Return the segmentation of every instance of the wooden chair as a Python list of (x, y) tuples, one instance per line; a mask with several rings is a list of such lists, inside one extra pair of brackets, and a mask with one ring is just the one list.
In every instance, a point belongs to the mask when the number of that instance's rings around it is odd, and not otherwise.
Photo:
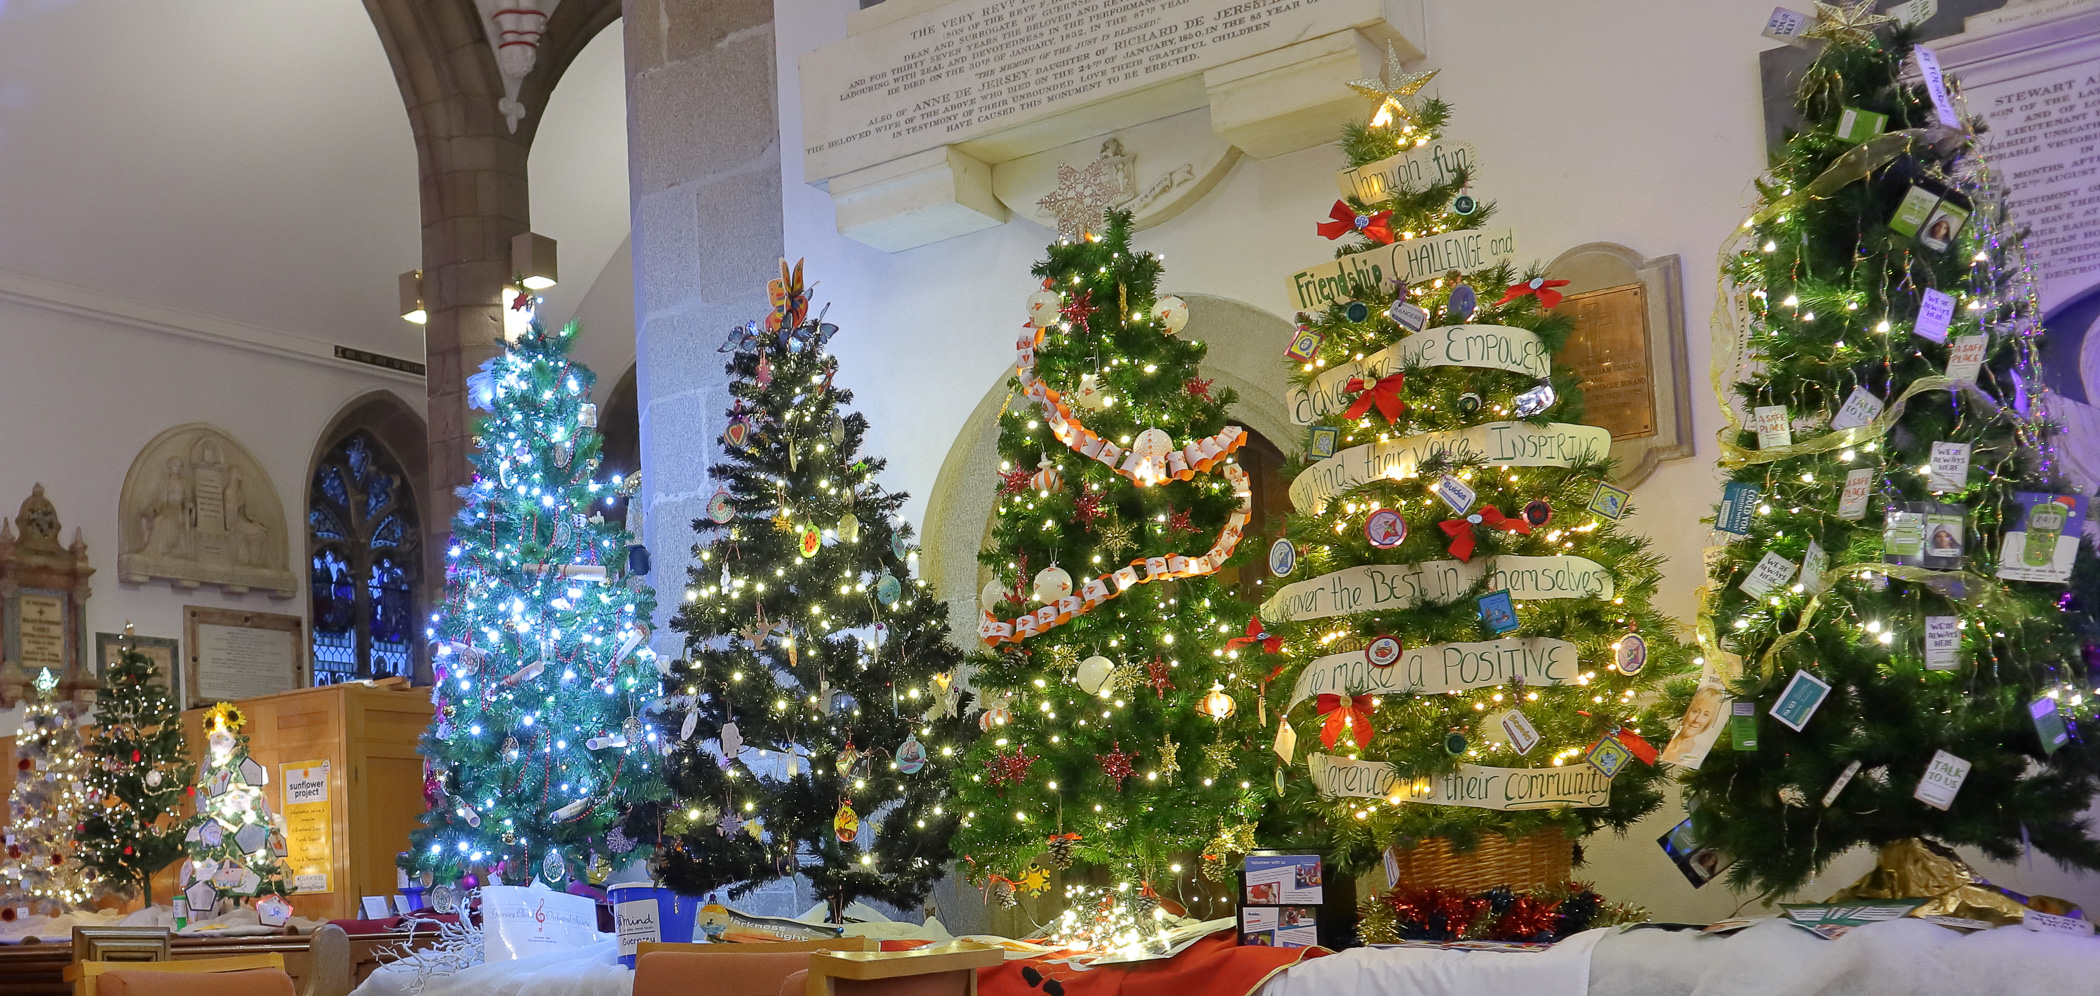
[(1004, 961), (1005, 951), (992, 947), (961, 942), (936, 948), (896, 952), (821, 952), (812, 955), (800, 990), (783, 987), (780, 996), (977, 996), (977, 969), (999, 966)]
[(297, 996), (290, 974), (285, 973), (283, 954), (271, 953), (171, 961), (87, 961), (68, 966), (64, 977), (74, 983), (74, 996)]
[(876, 953), (880, 942), (866, 938), (840, 938), (819, 940), (758, 943), (706, 943), (642, 942), (638, 944), (633, 996), (774, 996), (789, 977), (805, 970), (813, 954), (831, 952)]

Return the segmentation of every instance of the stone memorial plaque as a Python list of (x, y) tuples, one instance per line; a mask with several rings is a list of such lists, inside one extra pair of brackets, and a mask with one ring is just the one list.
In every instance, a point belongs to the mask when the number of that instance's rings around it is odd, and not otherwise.
[(188, 649), (184, 683), (191, 708), (272, 694), (306, 686), (302, 618), (295, 616), (186, 606), (184, 643)]
[(26, 593), (20, 596), (19, 661), (22, 667), (32, 675), (42, 668), (50, 668), (55, 675), (64, 675), (67, 669), (66, 639), (67, 627), (66, 601), (63, 596)]
[(1609, 429), (1614, 441), (1651, 437), (1656, 434), (1653, 373), (1650, 363), (1644, 287), (1640, 284), (1629, 284), (1567, 296), (1555, 311), (1573, 318), (1577, 328), (1558, 358), (1580, 372), (1587, 423)]

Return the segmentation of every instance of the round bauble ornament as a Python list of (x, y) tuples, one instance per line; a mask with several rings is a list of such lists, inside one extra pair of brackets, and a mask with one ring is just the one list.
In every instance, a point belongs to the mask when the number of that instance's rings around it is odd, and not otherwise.
[(1389, 635), (1381, 635), (1370, 641), (1364, 652), (1366, 661), (1374, 667), (1382, 668), (1391, 667), (1399, 661), (1403, 652), (1403, 646), (1398, 639)]
[(848, 543), (857, 543), (860, 530), (860, 522), (854, 514), (849, 512), (842, 516), (837, 527), (836, 534), (841, 542)]
[(885, 573), (876, 578), (875, 591), (877, 601), (884, 605), (888, 606), (896, 604), (901, 596), (901, 582), (892, 575)]
[(1549, 503), (1542, 497), (1531, 501), (1524, 506), (1521, 514), (1525, 521), (1534, 528), (1545, 526), (1552, 519), (1552, 509)]
[(1152, 310), (1152, 316), (1160, 322), (1165, 332), (1170, 335), (1177, 334), (1187, 325), (1190, 315), (1189, 307), (1186, 302), (1178, 297), (1172, 295), (1157, 299)]
[(1214, 682), (1212, 688), (1202, 697), (1197, 707), (1198, 712), (1215, 720), (1221, 721), (1230, 717), (1236, 712), (1236, 702), (1223, 688), (1222, 684)]
[(1088, 694), (1098, 694), (1106, 688), (1115, 666), (1108, 658), (1098, 655), (1094, 655), (1087, 658), (1080, 663), (1076, 671), (1075, 679), (1081, 689)]
[(1012, 711), (1004, 702), (994, 704), (980, 713), (979, 722), (981, 730), (988, 732), (998, 727), (1006, 725), (1012, 721)]
[(1045, 493), (1061, 490), (1064, 485), (1064, 481), (1054, 462), (1044, 455), (1039, 463), (1039, 470), (1031, 477), (1031, 486), (1034, 490)]
[(1055, 291), (1043, 290), (1030, 295), (1026, 303), (1030, 322), (1038, 328), (1047, 328), (1054, 325), (1058, 322), (1063, 301), (1062, 296)]
[(1280, 538), (1271, 545), (1268, 554), (1268, 564), (1272, 575), (1279, 577), (1288, 576), (1294, 571), (1298, 555), (1294, 545), (1286, 538)]
[(1478, 297), (1475, 291), (1468, 285), (1461, 283), (1454, 287), (1449, 296), (1446, 311), (1447, 319), (1452, 322), (1461, 323), (1468, 321), (1472, 317), (1478, 306)]
[(1629, 633), (1614, 645), (1615, 668), (1623, 674), (1631, 676), (1637, 674), (1644, 668), (1647, 661), (1648, 651), (1644, 638), (1634, 633)]
[(1006, 601), (1007, 590), (997, 579), (986, 582), (980, 593), (980, 604), (982, 609), (987, 612), (993, 612)]
[(164, 777), (162, 772), (158, 770), (151, 770), (145, 775), (144, 782), (149, 787), (156, 788), (161, 785)]
[(1078, 386), (1065, 397), (1074, 405), (1084, 410), (1099, 411), (1109, 406), (1109, 395), (1096, 374), (1089, 373), (1081, 376)]
[(557, 883), (566, 879), (568, 870), (565, 860), (561, 857), (558, 851), (550, 849), (547, 853), (542, 863), (542, 876), (548, 883)]
[(1407, 526), (1399, 511), (1392, 509), (1377, 509), (1370, 513), (1366, 520), (1364, 528), (1367, 541), (1374, 547), (1380, 549), (1390, 549), (1401, 544), (1407, 536)]
[(1135, 456), (1140, 466), (1151, 466), (1157, 475), (1163, 476), (1166, 471), (1168, 454), (1175, 450), (1172, 435), (1156, 427), (1147, 429), (1137, 434), (1128, 451)]
[(1068, 572), (1054, 565), (1039, 572), (1033, 579), (1032, 591), (1037, 601), (1047, 604), (1052, 603), (1070, 594), (1073, 588), (1072, 579)]
[(799, 545), (799, 551), (802, 557), (807, 558), (813, 557), (820, 551), (822, 543), (821, 533), (814, 525), (804, 527), (801, 533)]

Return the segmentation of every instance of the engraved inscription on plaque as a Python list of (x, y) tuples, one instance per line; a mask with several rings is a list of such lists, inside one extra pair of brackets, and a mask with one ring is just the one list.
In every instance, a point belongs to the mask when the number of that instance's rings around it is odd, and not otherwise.
[(1575, 330), (1558, 359), (1573, 367), (1581, 377), (1586, 423), (1608, 429), (1614, 441), (1650, 437), (1658, 433), (1644, 284), (1634, 283), (1570, 295), (1554, 310), (1575, 320)]
[(49, 667), (57, 676), (66, 674), (66, 605), (63, 596), (24, 593), (20, 598), (20, 664), (32, 676), (41, 668)]
[(2091, 282), (2077, 280), (2100, 269), (2100, 188), (2100, 93), (2100, 58), (2004, 80), (1993, 80), (1966, 87), (1968, 108), (1982, 112), (1990, 127), (1981, 137), (1992, 157), (1992, 167), (2008, 179), (2010, 206), (2019, 225), (2030, 229), (2025, 245), (2042, 281), (2044, 306), (2052, 306)]
[(302, 619), (296, 616), (190, 606), (185, 607), (186, 662), (184, 688), (191, 707), (273, 694), (306, 686), (306, 671)]

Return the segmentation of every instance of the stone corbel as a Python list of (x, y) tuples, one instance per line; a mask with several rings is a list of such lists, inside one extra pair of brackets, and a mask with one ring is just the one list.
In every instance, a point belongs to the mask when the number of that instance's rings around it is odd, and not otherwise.
[(953, 146), (943, 146), (857, 170), (831, 179), (827, 186), (835, 205), (838, 230), (844, 235), (887, 252), (894, 252), (1005, 224), (1010, 212), (993, 192), (992, 167)]
[(1405, 60), (1421, 55), (1391, 30), (1350, 29), (1324, 35), (1206, 71), (1203, 75), (1211, 126), (1227, 142), (1255, 159), (1267, 159), (1334, 141), (1347, 122), (1363, 120), (1366, 114), (1367, 100), (1347, 87), (1348, 81), (1377, 75), (1389, 40)]

